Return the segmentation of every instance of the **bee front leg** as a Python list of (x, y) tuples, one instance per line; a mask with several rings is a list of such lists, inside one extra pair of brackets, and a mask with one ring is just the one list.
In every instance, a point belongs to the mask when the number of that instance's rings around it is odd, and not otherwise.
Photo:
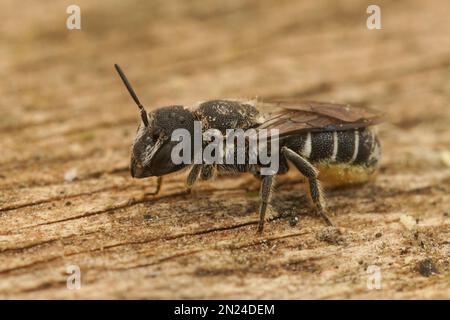
[(293, 163), (296, 167), (308, 180), (310, 195), (314, 205), (316, 207), (318, 215), (322, 218), (327, 225), (332, 226), (333, 224), (326, 214), (325, 207), (325, 203), (320, 185), (320, 184), (317, 178), (318, 174), (316, 169), (305, 159), (303, 157), (287, 147), (283, 147), (281, 151), (284, 156)]
[(187, 178), (187, 190), (190, 194), (192, 188), (194, 184), (198, 178), (200, 172), (202, 168), (202, 165), (198, 164), (194, 164)]
[(190, 193), (193, 186), (199, 177), (199, 175), (202, 180), (208, 180), (213, 177), (214, 173), (214, 166), (212, 165), (208, 165), (194, 164), (187, 178), (187, 191)]
[(273, 176), (271, 175), (266, 175), (262, 177), (261, 190), (261, 202), (259, 212), (259, 216), (258, 233), (260, 234), (263, 232), (265, 220), (265, 215), (269, 204), (272, 191)]
[(163, 180), (162, 176), (158, 176), (157, 179), (157, 183), (156, 190), (152, 192), (148, 193), (145, 193), (145, 195), (158, 195), (161, 189), (162, 185), (162, 180)]

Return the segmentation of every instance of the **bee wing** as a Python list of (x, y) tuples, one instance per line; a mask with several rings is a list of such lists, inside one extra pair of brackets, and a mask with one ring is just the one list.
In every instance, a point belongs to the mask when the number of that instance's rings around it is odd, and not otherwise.
[(306, 101), (297, 102), (293, 101), (276, 101), (272, 102), (264, 102), (260, 103), (262, 108), (270, 110), (262, 123), (256, 129), (279, 129), (279, 136), (286, 136), (302, 132), (315, 131), (337, 131), (346, 130), (354, 128), (362, 128), (382, 122), (382, 118), (381, 114), (375, 111), (356, 107), (344, 104), (340, 104)]

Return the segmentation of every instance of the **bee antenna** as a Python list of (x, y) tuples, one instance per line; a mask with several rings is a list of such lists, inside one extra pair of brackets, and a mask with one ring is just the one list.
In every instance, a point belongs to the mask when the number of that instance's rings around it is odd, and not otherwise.
[(115, 68), (116, 69), (124, 84), (128, 90), (131, 96), (137, 105), (140, 110), (141, 117), (143, 122), (146, 127), (150, 126), (149, 125), (147, 114), (147, 113), (143, 106), (139, 100), (136, 94), (128, 80), (122, 70), (118, 64), (114, 64)]

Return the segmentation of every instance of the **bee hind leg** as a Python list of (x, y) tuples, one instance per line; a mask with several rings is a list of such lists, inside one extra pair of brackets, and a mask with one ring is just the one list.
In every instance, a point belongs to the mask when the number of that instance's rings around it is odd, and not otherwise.
[(309, 189), (310, 195), (314, 205), (317, 209), (317, 213), (324, 221), (328, 226), (333, 226), (333, 224), (326, 214), (325, 205), (325, 201), (323, 197), (323, 193), (320, 187), (320, 184), (317, 178), (318, 174), (316, 169), (305, 159), (300, 155), (287, 147), (283, 147), (281, 151), (284, 156), (295, 165), (296, 168), (308, 179)]

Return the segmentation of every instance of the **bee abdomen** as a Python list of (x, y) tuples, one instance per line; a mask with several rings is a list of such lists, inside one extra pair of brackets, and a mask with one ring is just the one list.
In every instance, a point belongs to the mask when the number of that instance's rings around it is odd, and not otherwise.
[(374, 166), (377, 164), (380, 157), (380, 147), (379, 142), (373, 131), (367, 129), (364, 130), (359, 132), (359, 145), (357, 154), (355, 159), (353, 163), (358, 165)]
[(355, 148), (357, 143), (360, 141), (356, 142), (357, 136), (357, 130), (348, 130), (344, 131), (337, 132), (338, 146), (338, 150), (336, 160), (336, 162), (343, 163), (351, 162), (355, 154)]
[(375, 166), (379, 159), (380, 153), (380, 149), (378, 140), (372, 131), (366, 127), (362, 129), (340, 131), (316, 132), (310, 132), (287, 139), (286, 142), (287, 146), (296, 151), (301, 155), (313, 163), (324, 162), (331, 163), (347, 163), (356, 165)]

